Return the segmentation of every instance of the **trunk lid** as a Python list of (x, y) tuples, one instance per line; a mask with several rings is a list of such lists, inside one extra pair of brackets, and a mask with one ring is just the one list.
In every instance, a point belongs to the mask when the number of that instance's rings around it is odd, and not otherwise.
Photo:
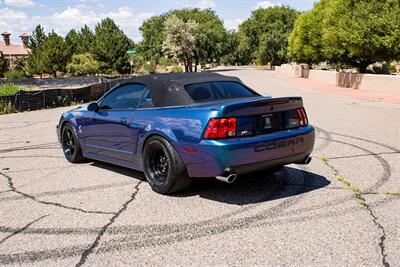
[(303, 108), (303, 101), (301, 97), (290, 97), (266, 98), (248, 99), (242, 99), (239, 101), (229, 103), (225, 103), (221, 106), (219, 116), (228, 118), (233, 117), (237, 119), (236, 130), (236, 136), (239, 137), (252, 136), (262, 134), (299, 127), (304, 125), (301, 116), (299, 117), (298, 111)]

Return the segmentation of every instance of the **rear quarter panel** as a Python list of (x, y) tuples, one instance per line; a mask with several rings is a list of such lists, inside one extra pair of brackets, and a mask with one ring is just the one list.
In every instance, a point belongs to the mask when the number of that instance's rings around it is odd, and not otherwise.
[(174, 145), (175, 142), (186, 143), (199, 143), (201, 139), (204, 130), (210, 118), (218, 115), (219, 109), (212, 107), (175, 107), (173, 108), (162, 108), (140, 109), (136, 110), (133, 116), (132, 128), (138, 128), (138, 151), (136, 151), (137, 155), (141, 155), (144, 144), (147, 138), (152, 135), (161, 135)]

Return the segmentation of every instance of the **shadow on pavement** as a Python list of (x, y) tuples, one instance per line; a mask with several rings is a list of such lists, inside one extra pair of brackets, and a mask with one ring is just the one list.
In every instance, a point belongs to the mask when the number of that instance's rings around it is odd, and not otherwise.
[[(193, 183), (190, 188), (182, 192), (171, 194), (170, 197), (184, 197), (199, 196), (211, 200), (229, 204), (242, 205), (264, 202), (272, 200), (285, 198), (301, 194), (320, 189), (331, 183), (324, 177), (314, 173), (289, 167), (285, 167), (281, 171), (274, 173), (270, 173), (266, 171), (253, 173), (239, 177), (234, 183), (228, 184), (217, 180), (213, 177), (205, 178), (197, 178), (193, 179)], [(91, 165), (118, 173), (139, 180), (145, 180), (144, 173), (130, 169), (98, 161), (94, 161)]]
[(132, 177), (130, 178), (141, 180), (145, 180), (145, 177), (143, 172), (138, 171), (120, 166), (111, 164), (109, 163), (98, 161), (93, 161), (91, 165), (97, 167), (99, 167), (103, 169), (115, 172), (122, 175)]
[(254, 173), (239, 177), (234, 183), (229, 184), (219, 181), (214, 178), (197, 178), (189, 189), (181, 193), (173, 195), (176, 197), (198, 196), (215, 201), (239, 205), (244, 205), (263, 202), (302, 194), (322, 188), (331, 183), (324, 177), (314, 173), (289, 167), (286, 167), (280, 171), (272, 174), (265, 171)]

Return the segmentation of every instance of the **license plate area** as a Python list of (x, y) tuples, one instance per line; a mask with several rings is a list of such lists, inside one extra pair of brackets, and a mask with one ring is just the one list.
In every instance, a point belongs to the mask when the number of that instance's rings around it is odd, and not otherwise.
[(281, 130), (285, 129), (285, 119), (284, 112), (279, 112), (275, 113), (270, 113), (257, 116), (256, 121), (256, 132), (260, 134), (261, 133), (267, 133)]

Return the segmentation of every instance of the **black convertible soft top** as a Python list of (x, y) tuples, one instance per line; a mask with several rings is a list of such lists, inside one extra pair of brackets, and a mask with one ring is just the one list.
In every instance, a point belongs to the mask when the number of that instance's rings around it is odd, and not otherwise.
[(119, 83), (120, 85), (130, 83), (140, 83), (145, 85), (150, 90), (154, 107), (163, 107), (172, 106), (189, 105), (195, 103), (183, 87), (186, 85), (203, 82), (222, 81), (233, 81), (241, 84), (246, 87), (238, 77), (226, 76), (211, 72), (202, 72), (198, 73), (176, 73), (154, 74), (134, 77), (123, 80)]

